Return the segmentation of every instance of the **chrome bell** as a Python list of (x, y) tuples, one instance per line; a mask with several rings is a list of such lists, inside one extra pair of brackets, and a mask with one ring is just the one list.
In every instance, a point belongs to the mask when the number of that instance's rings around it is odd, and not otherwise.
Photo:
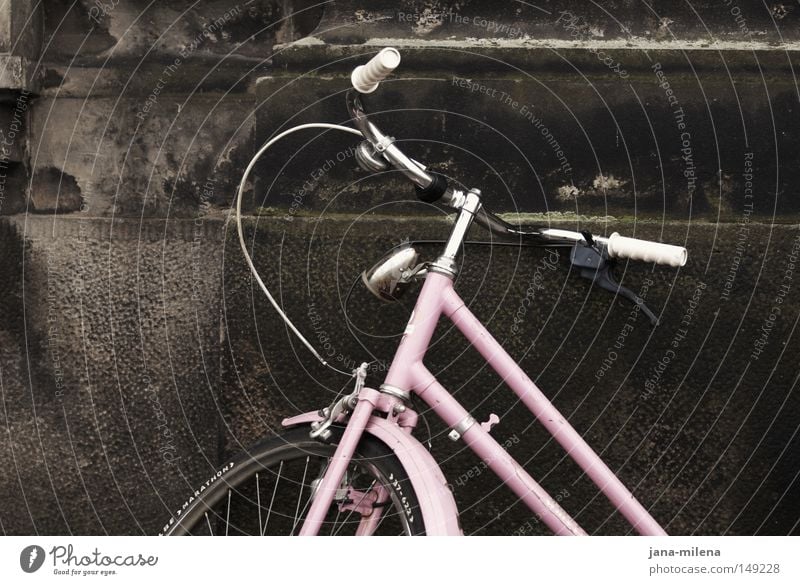
[(388, 253), (370, 269), (362, 273), (362, 279), (367, 289), (380, 299), (389, 302), (397, 300), (413, 277), (419, 273), (417, 264), (418, 254), (410, 244), (403, 244), (402, 246)]
[(367, 172), (382, 172), (389, 168), (388, 162), (380, 154), (376, 152), (374, 148), (370, 142), (365, 140), (360, 143), (356, 149), (355, 154), (355, 158), (360, 167)]

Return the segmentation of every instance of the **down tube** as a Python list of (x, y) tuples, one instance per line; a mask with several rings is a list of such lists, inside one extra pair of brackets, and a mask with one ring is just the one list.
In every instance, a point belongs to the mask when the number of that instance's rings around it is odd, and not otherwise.
[(507, 486), (557, 535), (586, 535), (585, 531), (568, 514), (497, 442), (491, 435), (478, 424), (456, 400), (420, 362), (410, 368), (417, 394), (449, 426), (456, 427), (464, 421), (471, 420), (468, 427), (461, 435), (465, 443), (501, 480)]
[(561, 415), (555, 407), (471, 312), (452, 287), (443, 289), (443, 311), (536, 417), (637, 531), (643, 535), (666, 535), (665, 531), (567, 421)]

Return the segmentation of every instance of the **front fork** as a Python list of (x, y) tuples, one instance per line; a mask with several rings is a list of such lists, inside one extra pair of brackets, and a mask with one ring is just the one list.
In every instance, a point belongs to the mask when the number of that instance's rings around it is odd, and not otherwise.
[(317, 535), (331, 506), (358, 444), (376, 405), (364, 395), (371, 393), (379, 394), (372, 389), (362, 389), (359, 393), (357, 403), (329, 465), (313, 497), (313, 501), (299, 534), (303, 536), (312, 536)]
[[(342, 437), (328, 467), (314, 493), (310, 508), (299, 534), (311, 536), (318, 534), (337, 493), (360, 440), (375, 410), (386, 413), (389, 419), (409, 431), (416, 425), (416, 414), (405, 406), (400, 399), (370, 388), (363, 387), (363, 377), (357, 384), (355, 406), (348, 420)], [(369, 533), (379, 516), (374, 513), (363, 518), (358, 533)], [(336, 413), (328, 412), (328, 419), (333, 422)], [(316, 432), (322, 427), (318, 426)], [(378, 491), (379, 496), (384, 496)]]

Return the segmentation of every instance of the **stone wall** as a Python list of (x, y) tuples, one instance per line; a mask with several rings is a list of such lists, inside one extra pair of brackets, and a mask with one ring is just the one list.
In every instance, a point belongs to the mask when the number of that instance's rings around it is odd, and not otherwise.
[[(797, 341), (798, 165), (798, 7), (784, 3), (663, 2), (652, 8), (629, 0), (591, 8), (580, 2), (337, 2), (201, 0), (154, 3), (137, 0), (13, 2), (0, 11), (0, 161), (3, 310), (0, 370), (3, 481), (0, 526), (5, 533), (150, 534), (227, 455), (277, 429), (282, 417), (326, 405), (347, 380), (318, 366), (284, 327), (247, 273), (228, 215), (240, 174), (258, 146), (280, 129), (308, 121), (344, 122), (348, 72), (383, 45), (401, 47), (402, 68), (367, 101), (378, 122), (414, 157), (463, 186), (481, 187), (487, 205), (514, 221), (620, 233), (686, 245), (691, 261), (681, 270), (621, 263), (615, 274), (661, 317), (654, 329), (636, 309), (576, 276), (563, 252), (467, 245), (456, 287), (472, 309), (672, 534), (785, 534), (798, 531)], [(416, 202), (411, 189), (392, 172), (372, 177), (354, 167), (352, 136), (312, 132), (288, 139), (259, 163), (246, 195), (246, 231), (257, 264), (299, 327), (340, 368), (375, 359), (369, 383), (379, 384), (413, 305), (412, 293), (397, 304), (379, 304), (357, 281), (360, 272), (405, 238), (416, 240), (423, 259), (432, 259), (450, 224), (444, 211)], [(442, 322), (428, 364), (479, 419), (501, 416), (494, 433), (590, 532), (621, 534), (628, 527), (448, 325)], [(429, 413), (417, 436), (430, 440), (457, 497), (465, 532), (491, 534), (545, 534), (544, 530)]]

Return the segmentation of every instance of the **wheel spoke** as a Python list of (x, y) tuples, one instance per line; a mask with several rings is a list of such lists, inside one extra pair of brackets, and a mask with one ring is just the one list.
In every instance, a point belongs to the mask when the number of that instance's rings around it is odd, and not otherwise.
[(377, 533), (380, 527), (388, 514), (384, 511), (381, 515), (381, 517), (376, 526), (374, 532)]
[(257, 505), (258, 511), (258, 522), (259, 532), (261, 532), (262, 520), (262, 511), (260, 495), (259, 475), (257, 471), (255, 475), (256, 479)]
[(331, 536), (335, 536), (335, 530), (342, 512), (341, 507), (339, 507), (335, 518), (332, 526), (330, 534)]
[(310, 506), (310, 505), (313, 500), (314, 495), (313, 491), (310, 491), (309, 495), (299, 515), (295, 525), (292, 530), (292, 534), (299, 523), (299, 519), (304, 517), (305, 514)]
[(284, 463), (282, 460), (280, 463), (277, 477), (271, 498), (270, 502), (270, 506), (267, 513), (267, 517), (263, 528), (261, 532), (262, 537), (266, 532), (267, 528), (274, 503), (278, 485), (280, 481)]
[(209, 530), (210, 535), (212, 536), (214, 535), (210, 520), (208, 514), (208, 512), (205, 512), (205, 516)]
[[(310, 505), (314, 498), (315, 494), (313, 488), (309, 491), (309, 496), (303, 508), (298, 517), (298, 519), (304, 517)], [(320, 478), (324, 477), (324, 476), (328, 469), (331, 460), (327, 460), (319, 476)], [(292, 531), (293, 533), (296, 524)]]
[[(310, 457), (307, 456), (305, 465), (303, 475), (300, 486), (300, 491), (298, 497), (295, 514), (293, 526), (290, 535), (293, 535), (294, 531), (297, 527), (299, 514), (300, 510), (300, 504), (302, 500), (302, 495), (304, 490), (307, 473)], [(311, 493), (313, 494), (313, 489)]]
[(231, 494), (232, 490), (228, 488), (228, 495), (227, 510), (226, 517), (225, 536), (228, 536), (230, 521)]

